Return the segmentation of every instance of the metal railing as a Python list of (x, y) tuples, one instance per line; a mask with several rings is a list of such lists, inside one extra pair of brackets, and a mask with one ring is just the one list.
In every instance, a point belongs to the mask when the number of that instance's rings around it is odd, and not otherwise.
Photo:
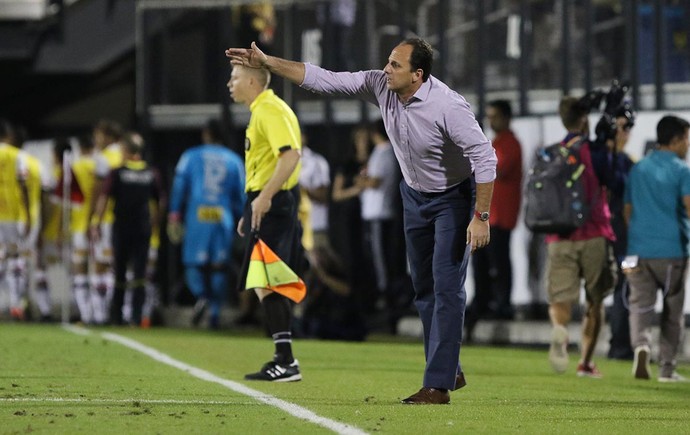
[[(480, 117), (485, 101), (498, 97), (511, 99), (519, 116), (553, 113), (561, 94), (582, 93), (594, 87), (607, 87), (613, 78), (631, 81), (633, 99), (638, 109), (660, 110), (690, 107), (690, 86), (686, 84), (690, 75), (688, 32), (690, 9), (688, 2), (671, 3), (660, 0), (612, 0), (607, 2), (588, 0), (471, 0), (460, 2), (445, 0), (357, 0), (357, 21), (352, 26), (353, 59), (357, 69), (381, 68), (390, 49), (403, 37), (416, 34), (426, 39), (435, 47), (437, 56), (433, 73), (466, 97)], [(170, 67), (168, 55), (176, 50), (179, 40), (174, 29), (185, 25), (193, 11), (201, 17), (196, 25), (203, 36), (211, 32), (227, 38), (225, 46), (233, 42), (229, 21), (225, 23), (216, 18), (254, 1), (244, 0), (138, 0), (136, 17), (137, 65), (137, 115), (145, 120), (166, 125), (164, 113), (183, 113), (185, 106), (217, 105), (215, 113), (231, 115), (239, 110), (223, 107), (230, 104), (224, 92), (223, 61), (219, 45), (200, 46), (200, 53), (189, 53), (191, 63), (216, 56), (219, 62), (207, 62), (208, 70), (189, 78), (207, 88), (201, 100), (177, 99), (176, 81), (170, 77), (184, 72)], [(311, 34), (311, 43), (304, 35), (311, 30), (321, 33), (320, 52), (328, 54), (334, 42), (326, 35), (334, 26), (331, 21), (319, 23), (314, 19), (316, 9), (334, 3), (324, 0), (273, 0), (278, 23), (273, 53), (292, 59), (302, 60), (305, 44), (319, 43), (319, 34)], [(324, 104), (313, 104), (314, 97), (284, 82), (276, 84), (283, 98), (299, 110), (320, 110), (321, 114), (305, 113), (305, 117), (318, 123), (368, 118), (369, 112), (364, 105), (345, 105), (345, 110), (355, 110), (360, 115), (338, 114), (328, 98)], [(202, 11), (212, 11), (205, 19)], [(210, 77), (219, 83), (209, 84)], [(152, 68), (159, 76), (152, 77)], [(323, 57), (328, 68), (328, 56)]]

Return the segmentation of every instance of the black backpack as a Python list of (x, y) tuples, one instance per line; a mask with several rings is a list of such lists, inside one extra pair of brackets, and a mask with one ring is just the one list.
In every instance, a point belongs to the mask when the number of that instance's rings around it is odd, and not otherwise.
[(589, 216), (589, 204), (587, 203), (583, 176), (585, 168), (580, 155), (580, 149), (585, 139), (579, 136), (572, 139), (567, 143), (562, 142), (541, 148), (537, 150), (534, 162), (528, 173), (525, 191), (525, 224), (532, 231), (538, 233), (553, 233), (563, 235), (569, 234), (584, 224)]

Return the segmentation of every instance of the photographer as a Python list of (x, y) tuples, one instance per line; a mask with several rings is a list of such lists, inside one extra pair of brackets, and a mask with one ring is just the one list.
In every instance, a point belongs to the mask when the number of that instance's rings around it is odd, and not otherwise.
[(603, 320), (603, 299), (613, 290), (615, 275), (609, 245), (615, 238), (611, 224), (605, 189), (597, 178), (590, 152), (588, 112), (601, 102), (602, 95), (597, 95), (598, 101), (593, 101), (590, 94), (581, 99), (567, 96), (560, 101), (559, 111), (563, 124), (568, 131), (561, 144), (567, 154), (573, 152), (572, 157), (583, 165), (585, 197), (591, 212), (583, 225), (569, 234), (548, 234), (546, 238), (547, 246), (547, 288), (549, 303), (549, 314), (553, 328), (549, 353), (549, 360), (556, 373), (564, 373), (568, 365), (567, 349), (569, 340), (567, 326), (571, 318), (572, 306), (579, 302), (581, 282), (584, 278), (586, 297), (586, 306), (582, 328), (581, 358), (577, 370), (577, 375), (583, 377), (602, 377), (592, 360), (594, 351)]
[(623, 214), (623, 197), (629, 174), (634, 162), (624, 150), (629, 138), (631, 129), (634, 125), (635, 115), (628, 102), (614, 101), (615, 107), (606, 109), (596, 128), (597, 138), (592, 147), (592, 160), (600, 182), (607, 187), (609, 208), (611, 213), (611, 222), (616, 238), (612, 245), (617, 265), (617, 283), (614, 290), (614, 300), (609, 312), (609, 320), (611, 331), (610, 347), (607, 356), (611, 359), (629, 360), (633, 358), (633, 352), (630, 342), (630, 333), (627, 304), (623, 290), (626, 283), (620, 265), (625, 255), (627, 247), (627, 230)]

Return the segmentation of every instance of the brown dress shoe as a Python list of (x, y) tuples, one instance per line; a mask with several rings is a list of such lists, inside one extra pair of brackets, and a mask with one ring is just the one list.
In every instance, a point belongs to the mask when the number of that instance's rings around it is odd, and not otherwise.
[(450, 396), (447, 390), (439, 390), (439, 389), (423, 387), (418, 392), (407, 398), (402, 400), (402, 404), (448, 404), (450, 401)]
[(453, 390), (457, 390), (467, 385), (464, 375), (464, 373), (459, 373), (456, 377), (455, 385), (453, 389)]

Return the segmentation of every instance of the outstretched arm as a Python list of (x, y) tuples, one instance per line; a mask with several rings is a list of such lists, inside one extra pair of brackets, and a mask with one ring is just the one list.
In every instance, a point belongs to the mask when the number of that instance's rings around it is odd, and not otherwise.
[(241, 65), (253, 68), (266, 68), (272, 73), (285, 78), (300, 86), (304, 80), (305, 74), (305, 67), (303, 63), (266, 55), (263, 51), (259, 49), (255, 42), (252, 42), (251, 48), (247, 49), (241, 48), (230, 48), (225, 51), (226, 57), (230, 58), (231, 65)]

